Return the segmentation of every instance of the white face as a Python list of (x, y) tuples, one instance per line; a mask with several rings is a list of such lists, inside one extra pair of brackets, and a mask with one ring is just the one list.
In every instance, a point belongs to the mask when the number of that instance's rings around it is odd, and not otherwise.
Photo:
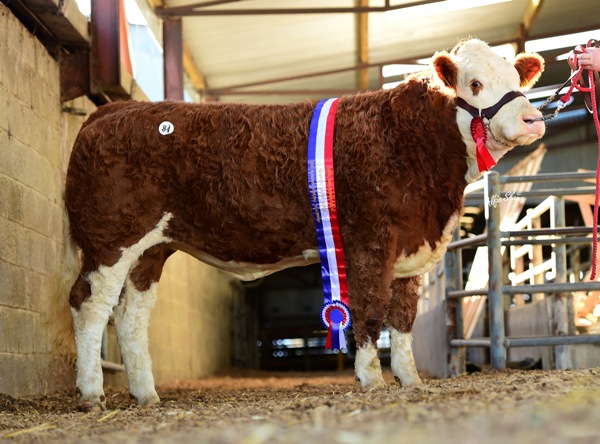
[[(511, 63), (493, 52), (485, 43), (477, 40), (471, 40), (461, 44), (452, 58), (457, 67), (457, 82), (456, 89), (457, 95), (465, 100), (475, 108), (484, 109), (494, 105), (509, 91), (522, 91), (520, 75)], [(531, 121), (531, 119), (541, 116), (541, 112), (534, 108), (526, 98), (519, 97), (504, 105), (492, 119), (489, 123), (492, 135), (488, 133), (486, 146), (496, 160), (510, 149), (518, 145), (529, 145), (544, 135), (546, 125), (541, 121)], [(470, 129), (471, 115), (465, 110), (458, 108), (457, 122), (469, 149), (473, 144)], [(504, 145), (497, 142), (495, 138), (499, 139)]]

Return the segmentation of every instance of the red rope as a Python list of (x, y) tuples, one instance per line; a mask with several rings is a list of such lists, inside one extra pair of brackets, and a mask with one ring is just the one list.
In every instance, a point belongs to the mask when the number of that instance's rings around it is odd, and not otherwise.
[[(594, 122), (598, 138), (598, 161), (596, 171), (596, 182), (593, 217), (592, 238), (592, 253), (591, 280), (596, 280), (597, 254), (598, 244), (597, 240), (598, 228), (598, 210), (600, 194), (600, 123), (598, 115), (598, 106), (596, 102), (596, 97), (594, 80), (594, 74), (593, 70), (588, 70), (589, 87), (580, 84), (579, 81), (583, 68), (579, 66), (578, 70), (573, 76), (571, 86), (566, 94), (567, 98), (563, 97), (562, 100), (566, 103), (570, 97), (574, 87), (583, 93), (589, 92), (591, 97), (591, 105)], [(581, 53), (586, 52), (585, 47), (578, 45), (574, 54), (572, 68), (578, 67), (577, 52)]]
[(588, 74), (594, 122), (598, 137), (598, 162), (596, 172), (596, 183), (594, 207), (593, 232), (592, 255), (592, 265), (591, 280), (596, 280), (597, 250), (598, 245), (597, 241), (598, 225), (598, 208), (600, 193), (600, 179), (599, 181), (600, 173), (600, 122), (598, 116), (598, 107), (596, 101), (595, 87), (593, 79), (594, 75), (593, 71), (590, 69)]

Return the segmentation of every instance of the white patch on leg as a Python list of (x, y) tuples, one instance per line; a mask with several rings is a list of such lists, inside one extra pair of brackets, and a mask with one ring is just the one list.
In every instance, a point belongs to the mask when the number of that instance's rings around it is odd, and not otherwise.
[(158, 283), (153, 283), (148, 290), (142, 292), (136, 289), (129, 278), (126, 280), (124, 296), (114, 311), (114, 322), (129, 383), (129, 391), (137, 400), (140, 405), (150, 405), (157, 404), (160, 400), (155, 390), (151, 359), (148, 349), (148, 329), (151, 311), (157, 298)]
[(412, 333), (401, 333), (390, 327), (391, 339), (391, 366), (393, 374), (399, 381), (403, 387), (407, 387), (421, 385), (422, 383), (417, 371), (412, 349)]
[(375, 347), (370, 340), (364, 347), (360, 347), (357, 349), (355, 361), (355, 374), (363, 389), (368, 389), (384, 387), (385, 383), (383, 379), (380, 361)]
[(82, 406), (89, 404), (90, 409), (97, 405), (104, 409), (103, 397), (104, 395), (102, 385), (103, 381), (100, 352), (103, 331), (113, 310), (117, 303), (123, 285), (131, 267), (148, 248), (161, 243), (169, 242), (172, 240), (162, 234), (172, 216), (172, 213), (165, 213), (157, 225), (139, 241), (130, 247), (121, 249), (122, 253), (118, 261), (112, 266), (101, 266), (95, 271), (90, 273), (85, 277), (91, 288), (91, 296), (83, 302), (78, 310), (72, 309), (77, 350), (77, 372), (76, 385), (81, 394), (80, 402)]

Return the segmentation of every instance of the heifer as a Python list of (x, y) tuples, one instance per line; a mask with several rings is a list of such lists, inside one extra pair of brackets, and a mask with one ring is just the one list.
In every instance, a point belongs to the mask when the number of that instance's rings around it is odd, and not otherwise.
[[(68, 168), (65, 195), (73, 242), (81, 251), (81, 270), (70, 294), (77, 349), (77, 384), (82, 409), (104, 408), (100, 352), (101, 336), (109, 317), (113, 317), (132, 394), (142, 406), (158, 403), (148, 349), (147, 327), (164, 261), (178, 249), (247, 281), (289, 267), (306, 265), (319, 261), (307, 181), (307, 143), (310, 120), (316, 101), (285, 105), (153, 103), (120, 102), (106, 105), (90, 116), (77, 137)], [(339, 220), (349, 278), (349, 298), (357, 347), (355, 371), (363, 389), (384, 386), (375, 344), (384, 323), (391, 331), (393, 373), (404, 387), (420, 384), (411, 349), (411, 331), (416, 312), (420, 275), (440, 259), (459, 221), (465, 185), (480, 176), (477, 151), (470, 127), (473, 115), (497, 104), (485, 146), (495, 161), (515, 146), (533, 143), (544, 134), (544, 123), (534, 120), (541, 115), (518, 91), (531, 87), (543, 70), (543, 60), (537, 55), (520, 54), (513, 64), (494, 54), (484, 42), (470, 39), (434, 56), (431, 72), (413, 76), (393, 89), (341, 97), (334, 127), (335, 182)]]

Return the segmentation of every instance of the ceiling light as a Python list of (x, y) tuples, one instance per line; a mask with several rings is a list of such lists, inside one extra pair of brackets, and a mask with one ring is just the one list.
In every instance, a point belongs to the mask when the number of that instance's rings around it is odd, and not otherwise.
[(437, 15), (452, 12), (484, 6), (511, 1), (512, 0), (448, 0), (422, 5), (393, 10), (385, 12), (385, 21), (395, 21), (412, 19), (427, 16)]

